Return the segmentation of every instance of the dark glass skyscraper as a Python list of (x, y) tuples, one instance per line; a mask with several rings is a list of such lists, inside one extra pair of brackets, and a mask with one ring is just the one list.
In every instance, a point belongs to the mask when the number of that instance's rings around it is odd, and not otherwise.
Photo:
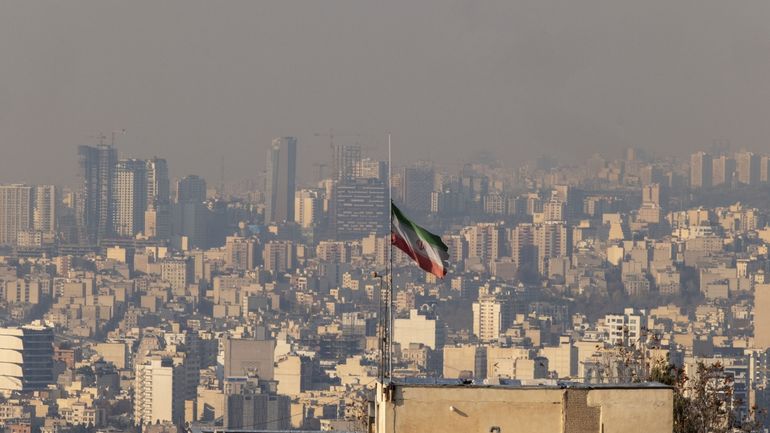
[(266, 192), (265, 222), (281, 222), (294, 220), (295, 185), (296, 171), (296, 148), (297, 140), (293, 137), (282, 137), (274, 139), (267, 155)]
[(93, 243), (98, 243), (106, 237), (112, 235), (112, 210), (113, 204), (112, 191), (115, 168), (117, 161), (117, 150), (109, 145), (101, 144), (97, 146), (79, 146), (78, 150), (79, 162), (80, 198), (78, 208), (78, 222), (83, 231), (80, 237), (80, 242)]
[(16, 328), (0, 328), (0, 390), (4, 393), (38, 390), (45, 389), (49, 385), (55, 382), (54, 377), (53, 346), (54, 334), (52, 328), (36, 324)]
[(390, 228), (388, 223), (389, 211), (387, 183), (378, 179), (357, 179), (346, 182), (339, 182), (335, 187), (333, 207), (334, 225), (336, 238), (340, 240), (360, 239), (372, 233), (385, 234)]
[(207, 191), (206, 181), (201, 177), (194, 175), (189, 175), (177, 181), (176, 203), (203, 203), (206, 199), (206, 189)]
[(426, 212), (430, 211), (431, 195), (434, 189), (434, 171), (431, 166), (423, 165), (404, 168), (402, 180), (403, 184), (403, 190), (402, 195), (405, 207), (412, 210)]

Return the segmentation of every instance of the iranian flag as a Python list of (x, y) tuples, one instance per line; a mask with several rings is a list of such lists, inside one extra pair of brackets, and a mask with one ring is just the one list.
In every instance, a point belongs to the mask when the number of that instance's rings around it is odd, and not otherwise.
[(447, 272), (448, 248), (440, 237), (427, 231), (407, 218), (395, 205), (391, 202), (391, 243), (412, 258), (424, 270), (440, 278), (444, 277)]

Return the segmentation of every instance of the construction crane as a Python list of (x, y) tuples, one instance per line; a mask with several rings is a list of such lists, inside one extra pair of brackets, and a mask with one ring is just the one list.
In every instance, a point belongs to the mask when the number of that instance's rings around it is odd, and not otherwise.
[(334, 142), (334, 137), (361, 137), (361, 134), (336, 134), (333, 129), (330, 129), (328, 133), (314, 133), (314, 136), (319, 137), (328, 137), (329, 141), (330, 149), (334, 150), (335, 147)]
[[(89, 135), (85, 137), (93, 139), (98, 139), (99, 146), (106, 146), (108, 136), (102, 132), (101, 132), (96, 135)], [(126, 129), (122, 129), (120, 130), (112, 130), (111, 135), (110, 146), (114, 147), (116, 142), (116, 135), (126, 135)]]

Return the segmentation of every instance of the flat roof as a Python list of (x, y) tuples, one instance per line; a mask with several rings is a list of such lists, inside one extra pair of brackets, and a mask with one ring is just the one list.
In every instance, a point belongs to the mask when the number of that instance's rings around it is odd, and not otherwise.
[(470, 380), (435, 378), (406, 378), (389, 381), (391, 385), (397, 387), (465, 387), (519, 389), (669, 389), (673, 387), (657, 382), (636, 382), (614, 383), (585, 383), (567, 380), (541, 379), (528, 380), (502, 379), (492, 381), (486, 380)]

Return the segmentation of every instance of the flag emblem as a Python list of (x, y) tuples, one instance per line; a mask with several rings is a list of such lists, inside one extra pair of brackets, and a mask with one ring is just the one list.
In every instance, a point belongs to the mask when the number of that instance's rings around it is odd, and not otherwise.
[(391, 202), (391, 241), (393, 245), (401, 250), (414, 260), (422, 269), (440, 278), (446, 276), (448, 263), (448, 248), (440, 237), (430, 232), (408, 219), (395, 205)]

